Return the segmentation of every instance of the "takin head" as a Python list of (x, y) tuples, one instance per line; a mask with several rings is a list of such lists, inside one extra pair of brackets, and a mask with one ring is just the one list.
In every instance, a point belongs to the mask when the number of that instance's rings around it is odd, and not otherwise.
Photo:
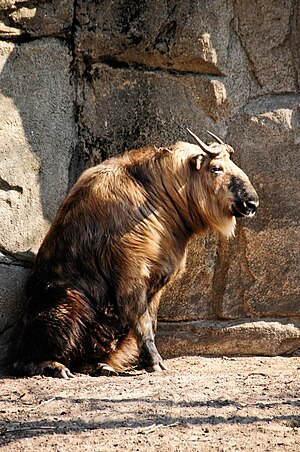
[[(209, 227), (218, 231), (228, 237), (234, 235), (237, 217), (251, 217), (255, 215), (259, 202), (259, 198), (248, 177), (232, 160), (233, 149), (219, 138), (210, 132), (207, 132), (214, 137), (216, 142), (208, 146), (188, 129), (189, 133), (194, 137), (201, 149), (200, 153), (194, 157), (194, 182), (191, 186), (191, 191), (190, 195), (198, 204), (197, 209)], [(197, 181), (197, 172), (201, 178), (201, 185), (200, 190)]]

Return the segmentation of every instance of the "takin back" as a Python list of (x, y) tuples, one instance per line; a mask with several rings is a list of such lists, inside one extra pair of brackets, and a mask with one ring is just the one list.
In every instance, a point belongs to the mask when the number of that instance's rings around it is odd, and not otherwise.
[(71, 379), (76, 371), (100, 375), (114, 374), (136, 362), (149, 372), (164, 370), (166, 367), (155, 345), (157, 314), (162, 289), (184, 269), (187, 246), (193, 234), (203, 234), (209, 229), (219, 232), (227, 237), (234, 235), (236, 217), (250, 217), (255, 214), (258, 203), (258, 196), (245, 173), (231, 160), (233, 149), (213, 134), (216, 141), (208, 146), (190, 131), (198, 145), (180, 141), (170, 147), (137, 149), (110, 159), (84, 172), (75, 184), (59, 209), (56, 217), (38, 252), (26, 288), (26, 304), (21, 323), (9, 351), (9, 372), (16, 376), (42, 374)]

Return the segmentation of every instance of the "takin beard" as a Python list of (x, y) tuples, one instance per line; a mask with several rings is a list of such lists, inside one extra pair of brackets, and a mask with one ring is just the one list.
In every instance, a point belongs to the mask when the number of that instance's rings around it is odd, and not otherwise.
[(223, 221), (221, 223), (217, 224), (216, 224), (214, 228), (224, 236), (229, 239), (230, 238), (235, 236), (236, 220), (237, 219), (233, 216), (227, 216), (229, 217), (225, 217)]

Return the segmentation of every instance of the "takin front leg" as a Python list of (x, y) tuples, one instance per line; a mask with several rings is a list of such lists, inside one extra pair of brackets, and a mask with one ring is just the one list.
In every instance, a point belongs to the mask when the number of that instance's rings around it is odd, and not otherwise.
[(138, 343), (140, 350), (140, 363), (143, 368), (148, 372), (153, 372), (157, 371), (168, 370), (166, 366), (163, 362), (163, 360), (158, 351), (155, 344), (155, 335), (153, 329), (153, 321), (152, 317), (147, 309), (143, 315), (139, 318), (136, 327), (136, 331)]
[(158, 352), (155, 343), (155, 335), (157, 311), (159, 300), (159, 296), (152, 298), (150, 302), (148, 302), (145, 290), (142, 289), (138, 290), (136, 289), (132, 292), (119, 298), (120, 306), (122, 306), (122, 315), (124, 323), (127, 325), (134, 336), (136, 340), (138, 348), (139, 358), (140, 365), (148, 372), (167, 370), (162, 358)]
[(160, 301), (162, 290), (159, 290), (151, 299), (148, 306), (148, 309), (152, 320), (152, 324), (154, 335), (156, 334), (157, 324), (157, 318)]
[[(150, 316), (152, 324), (152, 329), (154, 337), (155, 338), (157, 326), (157, 318), (160, 301), (162, 290), (159, 290), (151, 299), (150, 303), (149, 301), (148, 309)], [(155, 346), (156, 351), (159, 357), (159, 368), (155, 368), (154, 367), (152, 371), (150, 366), (149, 370), (149, 372), (159, 370), (157, 371), (164, 370), (168, 370), (167, 366), (164, 363)]]

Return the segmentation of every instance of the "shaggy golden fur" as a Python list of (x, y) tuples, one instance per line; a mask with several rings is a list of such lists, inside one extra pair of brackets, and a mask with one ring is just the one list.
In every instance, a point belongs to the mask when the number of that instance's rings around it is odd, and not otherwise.
[(211, 145), (220, 148), (218, 154), (213, 157), (207, 155), (196, 145), (180, 142), (168, 148), (147, 148), (130, 151), (85, 171), (74, 186), (58, 211), (56, 218), (39, 250), (26, 288), (27, 302), (23, 318), (10, 352), (10, 371), (17, 375), (29, 375), (48, 372), (64, 378), (72, 377), (72, 371), (84, 371), (98, 373), (114, 373), (138, 359), (140, 365), (150, 371), (165, 369), (165, 365), (155, 346), (155, 331), (161, 290), (184, 268), (187, 245), (193, 234), (203, 234), (208, 228), (216, 230), (229, 237), (234, 234), (236, 216), (248, 215), (251, 203), (257, 205), (257, 196), (247, 176), (232, 162), (230, 147), (217, 144)]

